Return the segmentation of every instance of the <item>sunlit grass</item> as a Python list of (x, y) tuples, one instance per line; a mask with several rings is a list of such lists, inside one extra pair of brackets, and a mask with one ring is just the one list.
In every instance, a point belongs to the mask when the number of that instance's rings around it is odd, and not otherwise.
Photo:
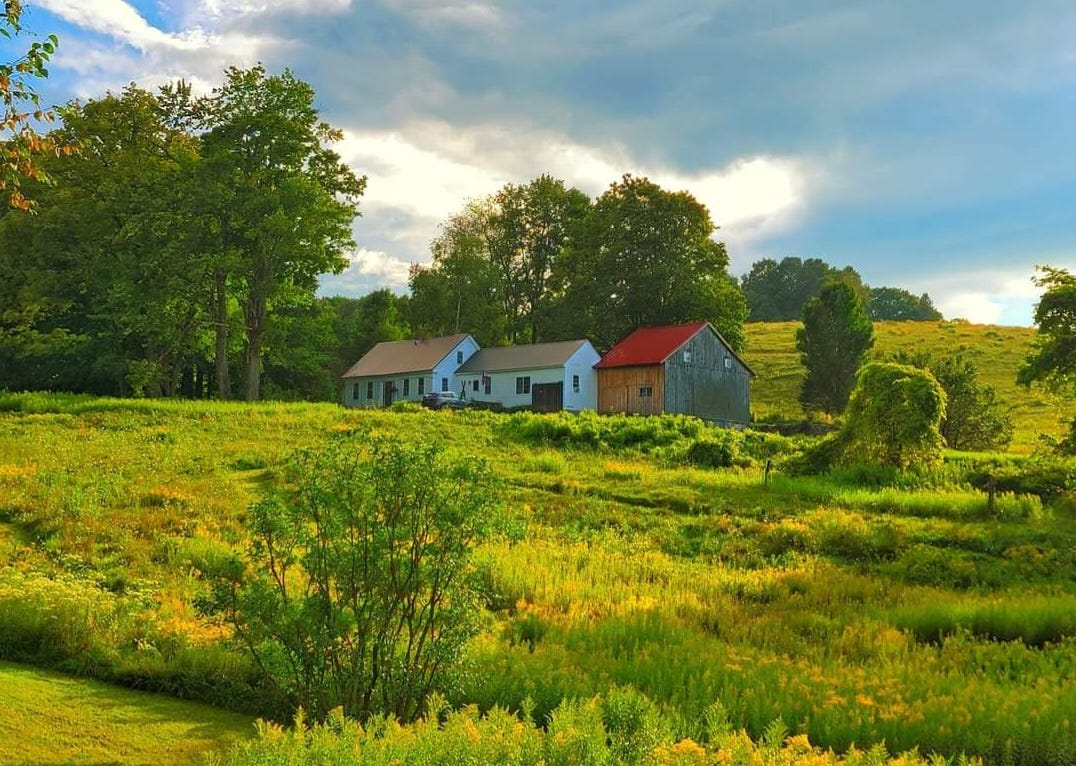
[(446, 443), (451, 451), (491, 463), (502, 512), (495, 535), (477, 550), (477, 571), (489, 609), (488, 629), (469, 650), (470, 664), (448, 691), (452, 705), (527, 707), (544, 717), (565, 699), (603, 694), (614, 684), (631, 684), (650, 697), (679, 736), (697, 737), (703, 711), (720, 699), (735, 726), (760, 737), (777, 717), (824, 748), (885, 742), (890, 749), (978, 753), (1024, 765), (1066, 763), (1076, 752), (1071, 726), (1076, 650), (1065, 615), (1076, 589), (1076, 523), (1063, 504), (1046, 506), (1036, 497), (999, 494), (989, 509), (986, 495), (960, 483), (958, 459), (928, 476), (874, 476), (876, 487), (857, 485), (855, 475), (821, 478), (766, 475), (764, 454), (795, 445), (741, 436), (737, 467), (715, 470), (682, 465), (679, 447), (694, 437), (657, 424), (629, 421), (634, 447), (534, 444), (515, 430), (509, 417), (483, 412), (358, 412), (327, 405), (205, 404), (5, 395), (0, 416), (0, 654), (250, 710), (261, 699), (241, 655), (221, 643), (227, 631), (200, 610), (209, 587), (197, 573), (246, 546), (245, 509), (279, 478), (282, 458), (295, 449), (342, 440), (359, 450), (372, 435)]
[[(1016, 384), (1016, 372), (1027, 356), (1035, 334), (1034, 328), (967, 324), (963, 322), (875, 322), (875, 341), (873, 356), (877, 359), (902, 351), (913, 353), (926, 352), (936, 357), (962, 353), (977, 364), (981, 382), (996, 387), (999, 403), (1011, 410), (1015, 424), (1013, 451), (1028, 452), (1038, 445), (1041, 433), (1055, 437), (1061, 434), (1061, 421), (1075, 414), (1071, 405), (1041, 390), (1027, 390)], [(781, 416), (794, 419), (802, 417), (798, 396), (804, 373), (795, 344), (795, 334), (800, 322), (779, 322), (775, 323), (750, 323), (744, 328), (748, 346), (745, 357), (759, 376), (751, 382), (752, 408), (756, 415), (764, 417)]]
[(163, 696), (114, 687), (99, 682), (67, 677), (56, 673), (0, 662), (0, 762), (10, 766), (57, 766), (74, 763), (125, 766), (184, 766), (215, 750), (222, 750), (255, 733), (252, 719), (207, 706)]

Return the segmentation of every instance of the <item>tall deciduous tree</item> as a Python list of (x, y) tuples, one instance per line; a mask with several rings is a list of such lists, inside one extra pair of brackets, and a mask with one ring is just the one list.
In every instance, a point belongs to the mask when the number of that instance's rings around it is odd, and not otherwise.
[(469, 331), (483, 344), (538, 342), (551, 339), (554, 322), (552, 306), (557, 296), (553, 275), (574, 231), (589, 209), (589, 199), (580, 191), (566, 187), (563, 182), (546, 174), (523, 185), (509, 184), (490, 197), (468, 203), (463, 210), (446, 221), (432, 245), (433, 264), (413, 270), (411, 281), (415, 327), (430, 334)]
[(580, 222), (584, 220), (590, 209), (590, 200), (581, 192), (548, 175), (543, 175), (524, 186), (507, 185), (493, 198), (499, 214), (493, 244), (494, 259), (505, 278), (506, 285), (511, 285), (516, 297), (505, 302), (509, 319), (508, 335), (513, 342), (538, 342), (550, 340), (551, 310), (554, 299), (552, 276), (554, 268), (568, 246)]
[[(1043, 266), (1034, 282), (1045, 290), (1036, 306), (1034, 319), (1038, 329), (1035, 344), (1017, 375), (1017, 382), (1025, 387), (1039, 382), (1055, 390), (1076, 389), (1076, 276), (1065, 269)], [(1070, 433), (1060, 445), (1061, 450), (1070, 454), (1076, 453), (1076, 419), (1070, 425)]]
[(724, 245), (711, 239), (715, 229), (708, 210), (687, 192), (671, 192), (646, 179), (627, 175), (612, 185), (595, 203), (562, 265), (566, 287), (563, 311), (577, 333), (587, 334), (607, 348), (636, 327), (702, 320), (710, 321), (735, 348), (742, 348), (744, 338), (742, 325), (748, 311), (741, 290), (728, 274), (728, 256)]
[(1035, 346), (1018, 372), (1017, 383), (1027, 386), (1036, 383), (1044, 383), (1056, 387), (1066, 387), (1076, 384), (1076, 277), (1064, 269), (1049, 267), (1040, 267), (1041, 275), (1034, 281), (1046, 290), (1036, 306), (1034, 317), (1038, 330)]
[(859, 291), (866, 292), (859, 274), (852, 268), (837, 269), (821, 259), (811, 258), (805, 260), (795, 257), (787, 257), (778, 262), (772, 259), (763, 259), (754, 263), (749, 273), (741, 278), (741, 286), (748, 304), (750, 321), (786, 321), (800, 318), (807, 301), (819, 294), (826, 283), (832, 280), (842, 280), (850, 282)]
[(224, 85), (216, 89), (204, 108), (203, 162), (217, 181), (220, 231), (224, 249), (235, 254), (234, 274), (224, 275), (239, 291), (245, 322), (246, 349), (244, 395), (249, 401), (259, 397), (264, 336), (274, 301), (284, 301), (296, 290), (313, 293), (319, 273), (342, 271), (346, 264), (343, 254), (354, 245), (351, 228), (367, 179), (357, 176), (329, 146), (343, 135), (319, 119), (312, 88), (288, 71), (272, 76), (260, 65), (247, 70), (229, 68)]
[(832, 414), (840, 413), (847, 403), (854, 385), (857, 371), (866, 361), (874, 342), (873, 327), (863, 302), (853, 285), (845, 281), (833, 281), (824, 286), (820, 294), (805, 305), (803, 317), (804, 326), (797, 331), (796, 344), (807, 372), (800, 394), (800, 402), (807, 411), (822, 411)]

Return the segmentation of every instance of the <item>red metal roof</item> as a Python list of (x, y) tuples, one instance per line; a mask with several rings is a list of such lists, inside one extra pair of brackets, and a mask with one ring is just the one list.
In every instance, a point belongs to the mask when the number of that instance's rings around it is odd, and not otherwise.
[(599, 369), (617, 367), (654, 365), (660, 364), (700, 331), (708, 326), (708, 322), (697, 322), (689, 324), (639, 328), (614, 346), (594, 368)]

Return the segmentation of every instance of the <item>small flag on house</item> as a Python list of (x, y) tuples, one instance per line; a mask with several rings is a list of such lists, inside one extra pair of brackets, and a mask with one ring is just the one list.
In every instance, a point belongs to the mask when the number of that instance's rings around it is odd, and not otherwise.
[(490, 384), (491, 380), (490, 375), (489, 377), (484, 371), (481, 376), (481, 381), (484, 386)]

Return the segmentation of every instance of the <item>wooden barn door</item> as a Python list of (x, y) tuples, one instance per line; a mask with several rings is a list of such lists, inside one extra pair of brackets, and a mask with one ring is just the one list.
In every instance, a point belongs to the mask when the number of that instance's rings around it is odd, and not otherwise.
[(532, 406), (534, 410), (542, 412), (556, 412), (563, 409), (563, 382), (536, 384), (532, 385)]

